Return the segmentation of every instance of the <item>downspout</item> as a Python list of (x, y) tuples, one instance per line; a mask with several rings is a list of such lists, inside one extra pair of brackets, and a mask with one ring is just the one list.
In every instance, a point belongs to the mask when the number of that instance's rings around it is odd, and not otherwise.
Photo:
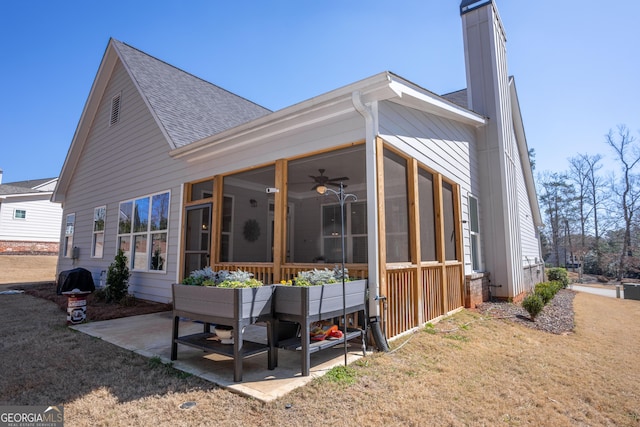
[(366, 171), (367, 201), (368, 259), (368, 282), (369, 286), (368, 303), (368, 320), (377, 348), (382, 351), (388, 351), (389, 349), (386, 339), (380, 328), (380, 303), (381, 299), (379, 294), (380, 290), (379, 282), (380, 260), (378, 250), (379, 245), (378, 232), (378, 210), (376, 137), (378, 125), (377, 120), (377, 101), (366, 105), (362, 102), (362, 94), (355, 90), (352, 94), (352, 102), (355, 109), (365, 120), (365, 149)]

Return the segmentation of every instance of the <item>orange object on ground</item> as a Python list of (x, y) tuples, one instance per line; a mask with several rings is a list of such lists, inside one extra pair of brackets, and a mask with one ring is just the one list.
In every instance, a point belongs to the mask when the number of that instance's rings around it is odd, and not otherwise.
[(310, 339), (313, 341), (320, 341), (324, 340), (333, 333), (340, 332), (337, 325), (331, 325), (329, 326), (324, 326), (321, 328), (315, 328), (311, 331), (311, 335)]

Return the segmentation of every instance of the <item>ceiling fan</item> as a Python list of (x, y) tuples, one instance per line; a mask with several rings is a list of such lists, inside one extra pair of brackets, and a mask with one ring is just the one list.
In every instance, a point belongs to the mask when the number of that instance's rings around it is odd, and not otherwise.
[[(316, 190), (318, 187), (332, 185), (330, 186), (340, 187), (340, 182), (345, 181), (350, 179), (346, 176), (334, 178), (330, 178), (324, 175), (325, 169), (318, 169), (321, 175), (315, 176), (309, 175), (309, 177), (313, 179), (315, 183), (314, 187), (312, 187), (312, 190)], [(343, 188), (347, 186), (343, 184)]]

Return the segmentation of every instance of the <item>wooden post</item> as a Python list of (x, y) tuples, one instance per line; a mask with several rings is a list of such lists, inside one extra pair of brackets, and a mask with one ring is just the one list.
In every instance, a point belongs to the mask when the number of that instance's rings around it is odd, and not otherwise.
[[(379, 283), (380, 295), (387, 297), (388, 295), (386, 269), (386, 264), (387, 260), (386, 253), (386, 228), (385, 224), (386, 220), (385, 211), (384, 171), (384, 143), (382, 138), (376, 137), (377, 184), (378, 202), (378, 225), (379, 263)], [(388, 318), (387, 320), (388, 312), (382, 309), (381, 321), (388, 334)]]
[(214, 200), (212, 210), (210, 253), (210, 264), (213, 269), (213, 265), (220, 262), (220, 257), (221, 249), (220, 247), (223, 211), (224, 191), (224, 178), (221, 176), (214, 176), (213, 195)]
[(441, 174), (434, 174), (434, 199), (436, 238), (436, 256), (441, 269), (441, 278), (442, 300), (440, 303), (443, 315), (448, 312), (447, 297), (447, 286), (446, 257), (444, 225), (444, 218), (443, 195), (442, 186), (443, 182)]
[(274, 283), (279, 283), (281, 279), (281, 269), (284, 262), (286, 262), (286, 234), (287, 210), (288, 202), (287, 204), (288, 162), (284, 159), (276, 160), (275, 169), (275, 186), (279, 190), (274, 196), (274, 220), (273, 253), (273, 279)]
[(423, 310), (423, 302), (424, 296), (422, 292), (421, 263), (420, 219), (419, 192), (418, 169), (418, 161), (414, 158), (408, 159), (408, 194), (410, 254), (411, 263), (414, 265), (415, 271), (412, 287), (414, 296), (412, 303), (414, 310), (414, 326), (420, 325), (425, 322)]
[(457, 302), (464, 306), (465, 285), (464, 262), (463, 242), (462, 223), (461, 191), (460, 186), (456, 183), (453, 188), (454, 205), (453, 203), (454, 210), (453, 214), (455, 219), (454, 224), (456, 235), (456, 239), (455, 243), (456, 247), (456, 259), (460, 262), (461, 266), (460, 276), (461, 278), (459, 285), (460, 289), (460, 295), (462, 296), (462, 300)]

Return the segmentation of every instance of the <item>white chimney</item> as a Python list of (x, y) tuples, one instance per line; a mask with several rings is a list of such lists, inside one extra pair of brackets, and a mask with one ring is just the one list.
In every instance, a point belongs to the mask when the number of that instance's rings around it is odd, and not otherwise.
[(0, 169), (0, 184), (2, 184), (2, 181), (3, 173), (2, 169)]
[(482, 227), (486, 236), (491, 236), (491, 242), (486, 245), (484, 253), (485, 263), (494, 284), (503, 286), (496, 290), (497, 296), (508, 296), (508, 284), (518, 284), (521, 247), (509, 237), (519, 235), (519, 221), (517, 207), (517, 170), (512, 159), (517, 158), (515, 141), (513, 135), (513, 124), (509, 77), (507, 68), (506, 35), (494, 0), (463, 0), (459, 6), (462, 20), (466, 70), (468, 108), (489, 118), (488, 123), (478, 132), (477, 153), (483, 215)]

